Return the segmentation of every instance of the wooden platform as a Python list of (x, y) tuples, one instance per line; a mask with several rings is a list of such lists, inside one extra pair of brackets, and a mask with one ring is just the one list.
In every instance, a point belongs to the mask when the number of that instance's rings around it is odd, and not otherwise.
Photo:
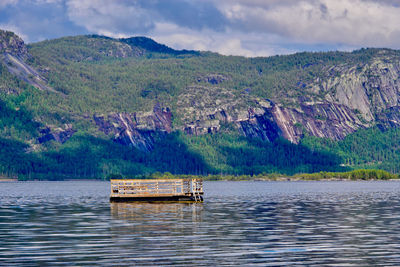
[(124, 179), (115, 179), (111, 181), (111, 190), (110, 201), (116, 202), (139, 201), (178, 201), (203, 202), (203, 184), (201, 179)]

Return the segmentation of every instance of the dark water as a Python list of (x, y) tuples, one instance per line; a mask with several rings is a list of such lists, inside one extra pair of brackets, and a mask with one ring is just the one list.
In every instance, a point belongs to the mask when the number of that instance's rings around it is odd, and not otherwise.
[(108, 202), (109, 182), (5, 182), (0, 184), (0, 266), (50, 266), (63, 265), (67, 266), (98, 265), (191, 265), (195, 266), (234, 265), (295, 265), (368, 266), (373, 265), (400, 266), (400, 182), (205, 182), (205, 202), (201, 204), (112, 204)]

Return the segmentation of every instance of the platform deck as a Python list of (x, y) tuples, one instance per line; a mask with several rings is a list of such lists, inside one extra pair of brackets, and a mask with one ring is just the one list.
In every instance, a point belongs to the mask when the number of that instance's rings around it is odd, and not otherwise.
[(201, 179), (127, 179), (115, 179), (111, 181), (111, 191), (110, 200), (115, 202), (132, 201), (192, 201), (199, 202), (203, 201), (203, 184)]

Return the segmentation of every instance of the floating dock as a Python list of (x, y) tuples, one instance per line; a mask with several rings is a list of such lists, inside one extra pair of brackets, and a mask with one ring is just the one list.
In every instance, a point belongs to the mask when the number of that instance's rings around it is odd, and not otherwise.
[(142, 201), (178, 201), (203, 202), (203, 183), (202, 179), (123, 179), (113, 179), (111, 182), (111, 190), (110, 201), (115, 202)]

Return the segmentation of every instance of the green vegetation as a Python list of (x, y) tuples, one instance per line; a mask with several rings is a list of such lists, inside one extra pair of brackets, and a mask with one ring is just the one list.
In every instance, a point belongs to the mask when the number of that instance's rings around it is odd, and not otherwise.
[(123, 177), (122, 175), (118, 175), (110, 176), (109, 179), (131, 179), (129, 178), (138, 179), (171, 179), (186, 178), (190, 179), (199, 178), (210, 181), (224, 180), (233, 181), (258, 180), (269, 181), (305, 180), (309, 181), (328, 180), (384, 180), (399, 179), (399, 176), (383, 170), (367, 169), (360, 169), (346, 172), (331, 172), (303, 173), (291, 175), (286, 175), (275, 173), (251, 175), (224, 175), (220, 174), (198, 175), (175, 175), (168, 172), (164, 173), (157, 172), (150, 175), (140, 175)]
[(383, 170), (367, 169), (360, 169), (347, 172), (323, 172), (307, 174), (297, 174), (292, 177), (307, 180), (313, 180), (332, 179), (336, 179), (359, 180), (382, 180), (399, 179), (398, 175), (393, 174)]
[(213, 136), (188, 137), (180, 133), (171, 134), (156, 144), (154, 150), (149, 153), (145, 153), (133, 148), (117, 144), (105, 138), (97, 138), (78, 132), (63, 145), (51, 141), (53, 146), (46, 151), (25, 153), (30, 149), (26, 144), (4, 140), (0, 143), (1, 151), (1, 173), (7, 176), (19, 175), (20, 179), (44, 179), (81, 178), (106, 178), (113, 174), (120, 174), (124, 176), (149, 175), (155, 172), (170, 172), (174, 174), (191, 174), (200, 175), (215, 174), (254, 175), (262, 173), (276, 172), (289, 174), (327, 170), (344, 169), (337, 165), (341, 163), (336, 156), (328, 153), (311, 152), (305, 147), (294, 145), (285, 140), (280, 140), (275, 143), (271, 143), (254, 140), (248, 140), (240, 136), (228, 135), (223, 137)]
[[(96, 36), (76, 36), (36, 43), (29, 46), (29, 51), (33, 56), (29, 63), (39, 69), (44, 67), (48, 70), (44, 74), (53, 88), (67, 95), (64, 99), (57, 97), (48, 100), (49, 104), (60, 107), (64, 110), (74, 113), (107, 113), (116, 111), (125, 112), (147, 111), (151, 109), (155, 102), (168, 103), (173, 109), (177, 98), (189, 85), (207, 83), (197, 78), (210, 74), (220, 74), (229, 78), (222, 82), (221, 87), (232, 89), (236, 93), (247, 92), (253, 95), (274, 100), (281, 103), (296, 104), (294, 100), (301, 95), (312, 96), (305, 84), (318, 78), (322, 79), (328, 75), (333, 75), (328, 69), (333, 66), (351, 64), (355, 65), (368, 62), (380, 50), (372, 49), (353, 52), (302, 53), (286, 56), (277, 56), (265, 58), (249, 58), (230, 56), (223, 56), (208, 52), (194, 53), (190, 51), (173, 53), (171, 49), (157, 47), (153, 42), (136, 39), (123, 39), (121, 43), (113, 39)], [(399, 52), (389, 50), (393, 55)], [(313, 95), (318, 99), (324, 96)], [(138, 45), (132, 47), (127, 44)]]
[(292, 174), (302, 172), (314, 172), (324, 170), (339, 170), (346, 169), (339, 166), (341, 162), (340, 158), (333, 154), (327, 151), (313, 151), (302, 145), (295, 145), (284, 139), (279, 139), (274, 142), (269, 142), (256, 139), (251, 139), (235, 134), (221, 133), (217, 134), (198, 136), (186, 136), (182, 135), (183, 140), (193, 152), (201, 156), (212, 169), (213, 173), (241, 175), (245, 174), (254, 175), (262, 173), (277, 173)]
[(331, 140), (312, 137), (307, 137), (302, 140), (301, 144), (315, 151), (328, 151), (340, 157), (343, 165), (353, 168), (377, 168), (386, 170), (392, 173), (400, 173), (400, 129), (395, 128), (391, 129), (382, 130), (377, 127), (373, 127), (368, 129), (363, 129), (349, 135), (344, 139), (338, 142), (335, 142)]
[[(239, 135), (227, 134), (221, 134), (198, 136), (187, 136), (180, 133), (171, 134), (165, 139), (156, 144), (155, 149), (148, 154), (135, 149), (114, 143), (106, 138), (96, 138), (83, 133), (77, 133), (63, 145), (52, 142), (53, 147), (46, 151), (25, 153), (30, 148), (21, 142), (11, 141), (7, 139), (0, 139), (1, 154), (0, 163), (2, 167), (0, 173), (9, 177), (17, 175), (22, 179), (99, 178), (104, 179), (116, 174), (120, 174), (124, 177), (148, 176), (154, 173), (162, 173), (169, 172), (176, 175), (187, 174), (207, 176), (212, 175), (206, 179), (220, 179), (219, 176), (233, 180), (265, 178), (275, 179), (284, 176), (291, 176), (309, 180), (330, 178), (357, 179), (394, 179), (385, 172), (373, 170), (342, 172), (349, 169), (362, 167), (365, 165), (339, 166), (345, 158), (341, 158), (331, 151), (323, 149), (310, 148), (304, 145), (294, 145), (285, 140), (281, 140), (271, 143), (255, 139), (247, 139)], [(344, 146), (348, 140), (335, 143), (339, 146)], [(309, 176), (305, 175), (295, 175), (299, 173), (316, 173)], [(395, 161), (387, 161), (396, 166)], [(358, 155), (356, 150), (352, 156)], [(333, 171), (343, 171), (338, 174)], [(348, 139), (354, 138), (351, 134)]]
[[(165, 173), (192, 175), (212, 175), (210, 179), (224, 175), (231, 177), (265, 177), (274, 173), (289, 175), (327, 171), (346, 171), (358, 168), (379, 168), (395, 173), (400, 172), (400, 129), (382, 131), (377, 128), (358, 131), (339, 142), (329, 140), (307, 137), (298, 145), (279, 139), (272, 143), (243, 137), (230, 125), (223, 125), (221, 133), (198, 136), (190, 136), (175, 131), (164, 139), (157, 140), (153, 151), (145, 153), (134, 148), (120, 145), (112, 141), (110, 137), (98, 131), (97, 126), (91, 121), (93, 114), (107, 114), (113, 112), (127, 112), (150, 111), (156, 103), (167, 104), (174, 114), (173, 125), (180, 125), (180, 116), (175, 113), (178, 98), (190, 85), (209, 86), (211, 95), (221, 92), (220, 88), (228, 88), (233, 95), (247, 94), (267, 98), (289, 105), (297, 105), (298, 96), (323, 99), (324, 95), (313, 95), (306, 86), (308, 82), (334, 75), (331, 68), (338, 65), (361, 65), (369, 61), (382, 50), (369, 49), (352, 52), (303, 53), (265, 58), (249, 58), (220, 55), (208, 52), (176, 51), (145, 38), (134, 38), (119, 40), (97, 36), (76, 36), (41, 42), (29, 45), (28, 63), (40, 71), (57, 93), (39, 91), (9, 73), (6, 65), (0, 63), (0, 176), (17, 177), (21, 179), (109, 178), (119, 174), (128, 177)], [(47, 126), (60, 127), (71, 123), (76, 132), (71, 139), (62, 144), (52, 141), (42, 144), (37, 142), (41, 129)], [(210, 74), (217, 74), (226, 78), (212, 86), (204, 77)], [(400, 56), (398, 51), (386, 50), (394, 55)]]

